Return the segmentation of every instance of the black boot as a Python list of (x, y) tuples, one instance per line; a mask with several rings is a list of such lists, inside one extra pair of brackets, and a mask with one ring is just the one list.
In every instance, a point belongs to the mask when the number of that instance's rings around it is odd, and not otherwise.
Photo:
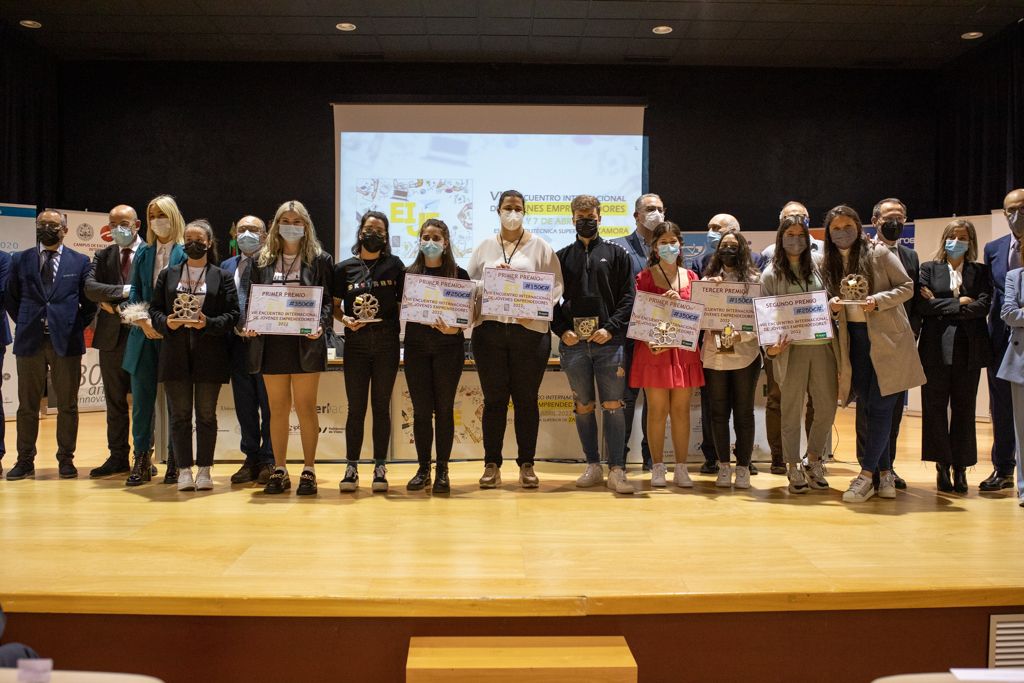
[(408, 481), (406, 488), (410, 491), (418, 491), (422, 490), (431, 483), (430, 464), (425, 465), (421, 464), (413, 478)]
[(120, 456), (110, 455), (102, 465), (91, 470), (89, 474), (90, 478), (100, 478), (131, 471), (127, 456)]
[(152, 477), (151, 460), (151, 451), (141, 455), (136, 453), (131, 471), (125, 482), (125, 486), (138, 486), (151, 481)]
[(179, 469), (176, 463), (176, 460), (173, 454), (169, 454), (166, 464), (166, 469), (163, 481), (164, 484), (177, 484)]
[(450, 493), (450, 485), (448, 469), (447, 465), (437, 465), (435, 473), (435, 478), (432, 489), (432, 493), (436, 495), (446, 495)]
[(966, 467), (953, 466), (953, 491), (959, 494), (966, 494), (968, 491), (968, 485), (966, 477)]
[(954, 491), (954, 486), (950, 474), (950, 466), (942, 463), (936, 463), (937, 481), (937, 491), (949, 493)]

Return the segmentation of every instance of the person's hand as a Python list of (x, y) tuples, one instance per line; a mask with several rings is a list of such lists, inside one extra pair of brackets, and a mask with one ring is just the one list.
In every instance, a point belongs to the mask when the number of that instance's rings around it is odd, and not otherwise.
[(840, 301), (839, 297), (832, 297), (829, 301), (829, 305), (831, 313), (837, 313), (841, 311), (843, 307), (843, 304), (839, 303)]
[(163, 337), (152, 325), (151, 321), (148, 319), (143, 319), (139, 321), (139, 325), (148, 339), (155, 340), (163, 339)]
[(205, 315), (200, 311), (198, 319), (194, 319), (184, 320), (183, 323), (188, 328), (200, 330), (205, 328), (207, 320)]
[(445, 335), (452, 335), (459, 332), (460, 328), (447, 325), (446, 321), (439, 315), (432, 327)]
[(561, 335), (561, 341), (567, 346), (575, 346), (580, 340), (578, 336), (573, 330), (568, 330)]
[(259, 335), (258, 331), (247, 329), (243, 329), (240, 331), (236, 331), (236, 333), (243, 337), (249, 338), (253, 338)]
[(775, 344), (766, 347), (766, 351), (770, 357), (776, 357), (784, 351), (789, 346), (791, 342), (788, 335), (783, 335), (777, 340)]
[(354, 317), (350, 316), (342, 316), (341, 321), (346, 328), (355, 331), (357, 331), (366, 325), (367, 323), (358, 322)]
[(663, 347), (648, 345), (650, 351), (653, 356), (657, 356), (667, 351), (669, 347)]
[(708, 277), (704, 278), (705, 281), (710, 282), (717, 283), (721, 283), (723, 280), (722, 276), (711, 276), (713, 277)]
[(959, 301), (960, 305), (968, 305), (975, 302), (973, 298), (966, 296), (960, 296)]
[(661, 295), (671, 299), (679, 299), (681, 298), (678, 292), (674, 289), (669, 289)]
[(166, 322), (167, 326), (170, 330), (176, 330), (186, 324), (186, 321), (178, 318), (168, 317)]
[(933, 293), (927, 286), (921, 286), (920, 289), (920, 294), (923, 299), (928, 300), (935, 298)]
[(594, 333), (589, 339), (588, 341), (598, 344), (604, 344), (612, 338), (612, 334), (603, 328), (601, 328)]
[(877, 309), (877, 303), (873, 296), (868, 296), (862, 305), (864, 312), (871, 312)]
[(494, 267), (502, 269), (511, 269), (510, 265), (506, 263), (499, 263), (501, 264), (497, 264)]
[(115, 314), (115, 309), (110, 303), (106, 302), (100, 302), (99, 307), (105, 312), (111, 314)]
[(318, 327), (315, 333), (305, 335), (308, 339), (315, 340), (319, 338), (323, 333), (323, 327)]
[(740, 342), (742, 339), (741, 332), (734, 330), (731, 336), (731, 340), (734, 345)]

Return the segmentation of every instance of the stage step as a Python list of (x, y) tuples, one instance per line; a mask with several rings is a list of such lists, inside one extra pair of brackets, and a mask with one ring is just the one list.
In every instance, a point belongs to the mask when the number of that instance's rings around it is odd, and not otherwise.
[(637, 666), (624, 637), (618, 636), (587, 637), (411, 637), (406, 670), (407, 683), (466, 682), (567, 683), (635, 683), (637, 679)]

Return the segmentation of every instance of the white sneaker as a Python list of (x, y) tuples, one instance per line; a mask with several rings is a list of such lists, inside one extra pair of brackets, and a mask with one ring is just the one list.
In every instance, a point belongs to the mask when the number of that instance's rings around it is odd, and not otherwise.
[(604, 479), (602, 466), (598, 463), (587, 463), (585, 471), (576, 481), (576, 487), (583, 488), (589, 488), (601, 483)]
[(208, 466), (204, 467), (198, 467), (195, 483), (195, 489), (198, 491), (208, 491), (213, 489), (213, 484), (211, 472), (211, 467)]
[(788, 489), (789, 493), (802, 494), (808, 492), (809, 488), (803, 471), (798, 464), (791, 463), (787, 465)]
[(693, 483), (689, 475), (685, 463), (679, 463), (674, 466), (674, 485), (681, 488), (693, 488)]
[(621, 468), (612, 468), (609, 473), (607, 481), (607, 487), (616, 493), (621, 494), (633, 494), (635, 491), (632, 485), (628, 480), (625, 470)]
[(719, 471), (715, 483), (715, 487), (726, 488), (732, 488), (732, 471), (731, 464), (727, 463), (722, 463), (719, 467)]
[(824, 464), (820, 461), (811, 461), (805, 472), (805, 477), (811, 489), (820, 490), (828, 490), (829, 484), (825, 477)]
[(193, 477), (192, 468), (179, 468), (179, 472), (177, 482), (177, 487), (178, 491), (194, 491), (196, 487)]
[(741, 466), (737, 466), (735, 470), (735, 478), (734, 487), (738, 489), (747, 489), (751, 488), (750, 479), (750, 472), (749, 467)]
[(667, 469), (665, 463), (652, 463), (651, 480), (651, 487), (664, 487), (667, 485), (666, 481)]
[(872, 477), (859, 475), (853, 479), (847, 491), (843, 494), (842, 498), (843, 502), (851, 503), (864, 502), (871, 498), (875, 493), (872, 481)]
[(892, 499), (896, 498), (895, 475), (891, 470), (887, 473), (881, 474), (879, 480), (879, 486), (877, 492), (878, 498)]

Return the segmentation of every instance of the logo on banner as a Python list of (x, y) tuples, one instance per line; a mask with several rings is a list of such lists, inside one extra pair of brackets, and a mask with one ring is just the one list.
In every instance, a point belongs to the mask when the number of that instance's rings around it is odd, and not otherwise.
[(94, 228), (88, 223), (82, 223), (77, 226), (76, 233), (79, 239), (86, 241), (92, 240), (94, 233)]

